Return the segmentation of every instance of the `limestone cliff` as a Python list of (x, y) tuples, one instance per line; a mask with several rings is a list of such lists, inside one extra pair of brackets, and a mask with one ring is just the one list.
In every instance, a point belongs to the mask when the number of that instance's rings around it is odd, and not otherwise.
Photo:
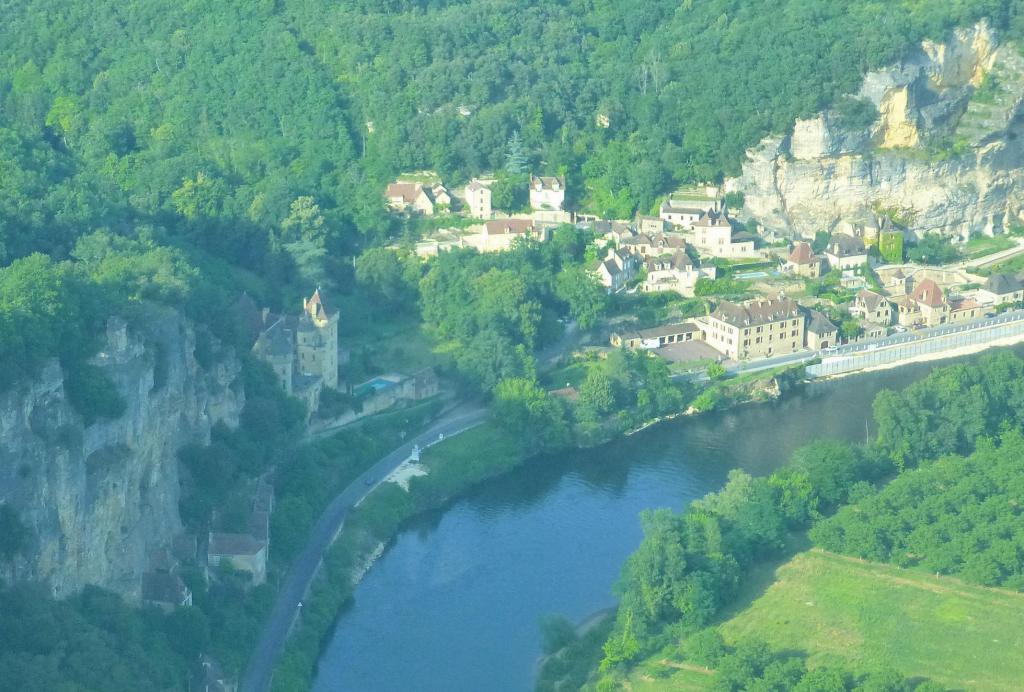
[(127, 405), (121, 417), (86, 425), (67, 400), (61, 368), (55, 361), (36, 380), (0, 396), (0, 501), (13, 507), (31, 534), (31, 548), (14, 564), (0, 570), (7, 579), (45, 581), (57, 597), (68, 595), (91, 583), (134, 597), (140, 592), (140, 577), (152, 550), (166, 546), (181, 529), (178, 507), (179, 493), (177, 450), (185, 442), (206, 442), (215, 421), (236, 425), (244, 397), (238, 378), (240, 367), (233, 355), (224, 348), (209, 368), (203, 368), (194, 357), (196, 337), (193, 327), (175, 313), (160, 311), (137, 330), (128, 330), (120, 320), (110, 320), (106, 348), (92, 360), (112, 379)]
[(945, 43), (926, 42), (899, 65), (867, 75), (857, 97), (872, 101), (879, 115), (870, 127), (850, 128), (834, 111), (796, 122), (791, 135), (770, 137), (748, 152), (740, 177), (726, 181), (727, 190), (743, 190), (746, 202), (742, 215), (784, 234), (810, 237), (817, 231), (829, 231), (845, 221), (855, 224), (880, 213), (898, 217), (916, 235), (935, 232), (964, 240), (974, 233), (994, 234), (1020, 219), (1024, 202), (1024, 128), (1019, 117), (1024, 96), (1024, 59), (1013, 44), (999, 45), (993, 31), (984, 23), (954, 32)]

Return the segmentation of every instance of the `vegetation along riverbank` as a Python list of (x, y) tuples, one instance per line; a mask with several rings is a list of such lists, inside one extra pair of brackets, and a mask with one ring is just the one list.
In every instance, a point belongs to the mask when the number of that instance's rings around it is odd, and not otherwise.
[[(1014, 495), (1021, 479), (1024, 361), (1009, 352), (984, 356), (974, 365), (947, 365), (900, 392), (882, 391), (872, 404), (878, 435), (862, 446), (821, 440), (799, 449), (786, 465), (764, 479), (733, 471), (726, 486), (679, 513), (661, 509), (644, 513), (645, 539), (623, 568), (615, 626), (600, 651), (578, 650), (577, 659), (601, 662), (586, 673), (560, 659), (560, 670), (541, 672), (541, 688), (658, 689), (674, 685), (689, 689), (739, 690), (755, 683), (781, 689), (890, 690), (931, 689), (1013, 689), (1021, 672), (1002, 658), (1019, 649), (1022, 633), (1017, 625), (993, 629), (979, 620), (988, 609), (1017, 608), (1024, 571), (1019, 545), (1024, 529)], [(865, 589), (878, 596), (870, 612), (865, 610)]]

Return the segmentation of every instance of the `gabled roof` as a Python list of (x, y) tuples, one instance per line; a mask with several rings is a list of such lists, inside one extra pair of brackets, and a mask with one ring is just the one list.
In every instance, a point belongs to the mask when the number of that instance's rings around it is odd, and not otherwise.
[(706, 227), (711, 228), (732, 227), (731, 221), (727, 215), (723, 213), (714, 212), (713, 210), (709, 210), (694, 223), (694, 227)]
[(503, 235), (510, 234), (519, 235), (526, 234), (534, 230), (534, 223), (532, 219), (496, 219), (485, 222), (485, 226), (486, 232), (490, 235)]
[(208, 543), (208, 554), (214, 556), (255, 555), (265, 547), (265, 543), (248, 534), (210, 532)]
[(836, 325), (829, 320), (824, 314), (816, 310), (808, 309), (808, 320), (807, 331), (820, 335), (838, 331)]
[(772, 299), (760, 299), (738, 304), (727, 301), (721, 301), (710, 316), (736, 327), (746, 327), (766, 324), (780, 320), (796, 317), (800, 314), (799, 306), (794, 300), (787, 298), (776, 298)]
[(696, 215), (702, 214), (705, 210), (700, 207), (679, 206), (673, 205), (671, 201), (665, 201), (660, 206), (660, 213), (678, 213)]
[(946, 302), (941, 288), (932, 279), (925, 279), (916, 285), (910, 295), (915, 302), (932, 307), (939, 307)]
[(888, 302), (884, 295), (865, 289), (859, 292), (856, 297), (856, 300), (863, 304), (867, 310), (872, 311), (876, 310), (883, 302)]
[(531, 176), (530, 184), (532, 189), (538, 190), (561, 191), (565, 190), (565, 178), (562, 176), (552, 176), (548, 177), (542, 176)]
[(803, 265), (810, 264), (814, 256), (810, 243), (800, 241), (795, 244), (792, 251), (789, 256), (789, 262), (798, 265)]
[(419, 183), (401, 182), (394, 182), (387, 185), (385, 196), (390, 199), (400, 199), (403, 203), (408, 204), (413, 203), (423, 190), (423, 186)]
[(1007, 295), (1022, 290), (1024, 285), (1014, 274), (1000, 273), (991, 275), (984, 283), (984, 288), (991, 293), (998, 295)]
[(292, 355), (294, 348), (292, 335), (286, 327), (284, 319), (279, 318), (260, 334), (252, 348), (255, 353), (265, 356), (287, 357)]
[(865, 246), (862, 239), (846, 234), (836, 233), (831, 236), (828, 246), (830, 254), (841, 257), (865, 254)]
[(161, 572), (144, 572), (142, 578), (142, 600), (150, 602), (181, 605), (188, 599), (189, 593), (188, 588), (178, 575)]

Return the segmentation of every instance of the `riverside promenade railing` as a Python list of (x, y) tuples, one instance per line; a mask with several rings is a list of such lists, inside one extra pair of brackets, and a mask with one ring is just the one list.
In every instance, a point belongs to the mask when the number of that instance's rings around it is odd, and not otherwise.
[(1015, 337), (1024, 337), (1024, 310), (1014, 310), (990, 317), (963, 323), (943, 325), (938, 327), (888, 336), (872, 342), (853, 344), (821, 352), (821, 362), (807, 366), (808, 376), (817, 377), (837, 375), (868, 368), (892, 364), (924, 356), (971, 346), (988, 345), (1010, 340)]

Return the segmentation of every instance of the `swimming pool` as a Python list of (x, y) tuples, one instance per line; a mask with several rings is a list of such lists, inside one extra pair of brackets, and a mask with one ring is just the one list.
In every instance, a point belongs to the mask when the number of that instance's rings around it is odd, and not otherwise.
[(735, 279), (756, 279), (767, 278), (769, 275), (769, 273), (764, 271), (756, 271), (754, 272), (747, 272), (734, 275)]

